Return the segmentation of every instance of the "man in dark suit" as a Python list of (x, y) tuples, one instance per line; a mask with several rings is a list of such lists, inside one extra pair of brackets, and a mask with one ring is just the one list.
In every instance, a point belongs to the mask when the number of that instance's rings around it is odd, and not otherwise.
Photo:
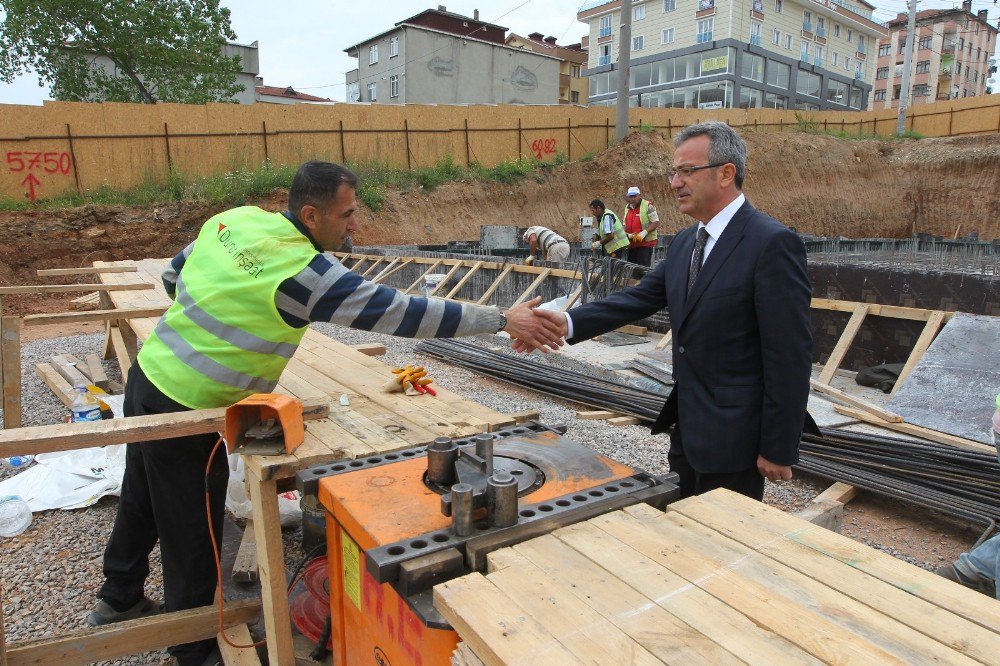
[(810, 290), (804, 245), (793, 231), (749, 205), (741, 191), (745, 173), (746, 145), (732, 127), (716, 121), (689, 126), (676, 137), (673, 166), (668, 173), (681, 211), (700, 222), (680, 232), (670, 245), (664, 259), (635, 286), (564, 313), (535, 310), (538, 316), (564, 316), (568, 343), (574, 344), (668, 308), (673, 334), (673, 372), (675, 386), (651, 431), (655, 434), (672, 430), (668, 458), (670, 469), (680, 475), (682, 497), (724, 487), (760, 500), (765, 480), (790, 479), (805, 421), (811, 369)]

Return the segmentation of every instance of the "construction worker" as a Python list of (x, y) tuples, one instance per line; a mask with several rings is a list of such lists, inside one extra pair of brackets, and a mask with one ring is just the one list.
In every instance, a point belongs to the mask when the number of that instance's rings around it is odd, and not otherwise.
[(545, 261), (569, 262), (570, 248), (568, 241), (553, 231), (543, 226), (531, 226), (524, 232), (523, 239), (529, 246), (529, 254), (525, 261), (527, 265), (532, 264), (540, 247)]
[[(364, 280), (326, 252), (340, 249), (345, 237), (357, 230), (356, 176), (339, 165), (316, 161), (303, 164), (293, 179), (285, 213), (273, 213), (249, 206), (228, 210), (207, 220), (195, 241), (174, 258), (163, 273), (164, 286), (174, 302), (144, 344), (128, 375), (124, 404), (126, 417), (228, 406), (254, 393), (271, 393), (311, 322), (321, 321), (405, 337), (452, 337), (504, 331), (534, 348), (559, 348), (558, 327), (543, 327), (530, 310), (542, 299), (508, 310), (412, 296)], [(222, 544), (223, 510), (229, 471), (224, 449), (208, 462), (218, 436), (211, 433), (129, 445), (118, 513), (104, 556), (104, 581), (87, 624), (95, 626), (156, 613), (159, 605), (143, 595), (150, 551), (159, 540), (166, 612), (213, 604), (217, 582), (215, 559), (205, 511), (209, 504), (217, 546)], [(214, 638), (168, 648), (180, 666), (214, 664), (220, 660)]]
[(594, 236), (591, 249), (598, 250), (602, 248), (607, 256), (624, 261), (629, 261), (629, 241), (622, 223), (613, 211), (607, 210), (603, 202), (599, 199), (594, 199), (590, 205), (591, 214), (598, 220), (598, 231)]
[(640, 190), (636, 185), (627, 189), (627, 205), (623, 215), (625, 231), (629, 238), (629, 262), (649, 267), (652, 261), (653, 249), (657, 245), (659, 220), (658, 214), (652, 203), (642, 197)]

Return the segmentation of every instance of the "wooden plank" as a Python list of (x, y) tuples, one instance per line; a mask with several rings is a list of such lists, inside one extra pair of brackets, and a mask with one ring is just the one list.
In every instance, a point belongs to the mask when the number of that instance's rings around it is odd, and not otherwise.
[[(218, 607), (213, 605), (189, 610), (170, 613), (72, 632), (60, 632), (60, 637), (16, 642), (8, 644), (7, 655), (9, 666), (22, 666), (44, 664), (58, 664), (62, 666), (82, 665), (160, 649), (172, 645), (212, 638), (218, 634)], [(226, 601), (223, 614), (223, 626), (228, 627), (255, 621), (261, 610), (261, 602), (257, 600)]]
[(141, 318), (159, 317), (170, 307), (165, 305), (139, 308), (129, 308), (48, 314), (28, 315), (24, 317), (25, 326), (78, 323)]
[(437, 285), (428, 294), (428, 296), (435, 296), (451, 279), (458, 270), (462, 267), (460, 263), (456, 263), (445, 275)]
[(841, 482), (834, 483), (815, 498), (815, 501), (833, 501), (845, 504), (852, 500), (857, 495), (857, 488), (849, 484)]
[(130, 272), (135, 272), (139, 269), (135, 266), (118, 265), (114, 266), (88, 267), (67, 268), (45, 269), (38, 269), (36, 272), (38, 276), (80, 275), (89, 274), (121, 273)]
[[(241, 624), (227, 629), (218, 635), (217, 640), (222, 658), (222, 663), (226, 666), (260, 666), (261, 662), (253, 645), (253, 641), (247, 624)], [(236, 645), (245, 647), (233, 647), (230, 642)]]
[(647, 327), (640, 326), (631, 324), (627, 324), (614, 330), (621, 333), (640, 336), (646, 336), (648, 332)]
[(447, 294), (445, 298), (450, 299), (454, 297), (460, 290), (474, 275), (482, 266), (484, 262), (482, 261), (477, 261), (466, 273)]
[(935, 311), (928, 320), (906, 362), (890, 393), (890, 398), (894, 396), (902, 384), (912, 371), (928, 348), (934, 339), (941, 327), (944, 320), (945, 313), (940, 311)]
[(607, 424), (613, 426), (620, 426), (635, 425), (643, 422), (642, 420), (636, 417), (630, 416), (622, 416), (614, 418), (608, 419)]
[(482, 660), (487, 664), (523, 664), (534, 663), (575, 664), (582, 663), (513, 599), (498, 589), (480, 574), (475, 573), (435, 586), (433, 593), (435, 606)]
[[(199, 434), (219, 432), (224, 428), (226, 407), (173, 413), (128, 417), (84, 423), (69, 423), (21, 428), (16, 431), (0, 431), (0, 458), (16, 455), (72, 450), (97, 446), (173, 438)], [(303, 400), (303, 418), (307, 421), (324, 418), (330, 410), (326, 398)]]
[(383, 255), (379, 256), (377, 260), (361, 274), (361, 277), (365, 278), (377, 267), (382, 264), (387, 257)]
[(486, 304), (495, 291), (497, 290), (502, 282), (509, 274), (513, 269), (515, 265), (511, 264), (505, 267), (495, 281), (490, 285), (477, 302), (477, 304), (482, 305)]
[(37, 374), (68, 409), (73, 402), (75, 393), (72, 386), (49, 364), (45, 363), (39, 363), (35, 365)]
[(885, 421), (864, 411), (834, 404), (834, 410), (838, 413), (877, 426), (939, 443), (996, 455), (996, 448), (982, 443), (904, 422), (900, 423)]
[[(430, 264), (439, 261), (443, 261), (446, 265), (451, 266), (459, 262), (462, 266), (470, 267), (480, 260), (476, 259), (461, 260), (457, 259), (440, 260), (433, 257), (413, 257), (413, 262), (419, 264)], [(579, 270), (563, 269), (552, 269), (552, 277), (562, 277), (577, 280), (580, 276)], [(485, 261), (483, 265), (483, 269), (494, 270), (501, 270), (508, 266), (508, 262), (493, 262)], [(518, 264), (515, 271), (520, 272), (537, 274), (544, 270), (542, 267), (530, 266), (526, 266)], [(154, 261), (164, 264), (170, 261), (165, 258)], [(333, 253), (338, 257), (346, 256), (339, 253)], [(639, 280), (632, 280), (631, 283), (634, 284)]]
[(52, 356), (50, 361), (53, 368), (69, 383), (71, 387), (82, 386), (86, 387), (91, 384), (91, 380), (79, 369), (80, 362), (74, 357), (65, 354)]
[(403, 292), (404, 294), (408, 294), (419, 285), (423, 283), (425, 276), (433, 272), (444, 260), (438, 259), (407, 288)]
[[(927, 321), (936, 310), (885, 305), (869, 303), (868, 315), (920, 321)], [(851, 301), (842, 301), (819, 298), (813, 298), (810, 307), (820, 309), (847, 312), (855, 312), (859, 303)], [(953, 314), (949, 312), (944, 312), (944, 320), (947, 321)]]
[(88, 374), (91, 379), (91, 383), (106, 391), (109, 391), (110, 383), (100, 357), (96, 354), (91, 353), (86, 356), (86, 364), (89, 371)]
[(283, 555), (283, 548), (277, 499), (278, 492), (275, 480), (261, 480), (254, 475), (248, 466), (247, 484), (250, 491), (258, 559), (258, 571), (261, 588), (269, 664), (294, 664), (294, 658), (287, 593), (285, 588), (287, 583)]
[(380, 283), (386, 279), (411, 263), (412, 259), (408, 258), (394, 268), (381, 271), (372, 281), (374, 283)]
[(245, 583), (258, 581), (256, 538), (252, 518), (246, 524), (238, 551), (235, 557), (232, 573), (232, 579), (237, 582)]
[(99, 305), (100, 301), (100, 297), (98, 292), (92, 292), (83, 296), (71, 299), (71, 303), (82, 305)]
[(378, 356), (383, 355), (387, 352), (385, 345), (374, 343), (353, 345), (352, 348), (368, 356)]
[(662, 350), (666, 348), (670, 345), (672, 338), (672, 330), (668, 330), (658, 342), (655, 347), (656, 350)]
[[(743, 614), (653, 559), (647, 557), (588, 521), (562, 529), (550, 536), (528, 542), (514, 548), (534, 562), (544, 561), (534, 551), (548, 540), (557, 539), (565, 547), (559, 550), (548, 544), (551, 554), (545, 557), (545, 569), (557, 584), (576, 586), (596, 602), (599, 598), (603, 612), (621, 618), (623, 628), (635, 622), (638, 609), (655, 623), (646, 634), (658, 642), (654, 651), (646, 637), (640, 638), (657, 656), (670, 657), (677, 643), (688, 638), (689, 628), (695, 631), (692, 645), (698, 645), (707, 640), (750, 663), (771, 664), (819, 664), (818, 660), (793, 643), (777, 635), (772, 628), (754, 622)], [(610, 581), (616, 578), (628, 587), (611, 586)], [(643, 632), (645, 625), (637, 624), (632, 631)], [(693, 663), (714, 663), (709, 659), (700, 659)], [(555, 562), (553, 555), (562, 556), (562, 564)], [(593, 595), (589, 589), (593, 584), (599, 592)], [(579, 584), (581, 580), (588, 581), (584, 587)]]
[(828, 384), (841, 363), (869, 311), (870, 305), (866, 303), (858, 303), (854, 311), (826, 363), (819, 377), (819, 381), (823, 384)]
[(581, 296), (583, 287), (581, 285), (576, 288), (571, 294), (565, 305), (563, 306), (562, 311), (565, 312), (572, 308), (573, 306), (580, 297)]
[(853, 396), (829, 385), (816, 380), (810, 379), (810, 387), (817, 392), (833, 397), (854, 407), (862, 410), (880, 419), (891, 422), (898, 423), (903, 422), (904, 418), (901, 415), (891, 412), (871, 403)]
[(537, 289), (544, 280), (548, 278), (551, 273), (551, 269), (546, 269), (541, 273), (535, 279), (514, 302), (511, 307), (518, 305), (528, 299), (531, 294)]
[(538, 410), (525, 410), (527, 411), (516, 412), (508, 415), (513, 421), (516, 424), (521, 424), (530, 421), (538, 421), (540, 418), (540, 414)]
[(13, 316), (2, 316), (0, 326), (0, 365), (2, 365), (2, 393), (4, 413), (3, 423), (5, 429), (20, 428), (22, 420), (21, 389), (21, 318)]
[(452, 655), (451, 660), (451, 666), (485, 666), (485, 663), (477, 656), (469, 645), (461, 640), (457, 645), (455, 650)]
[(577, 411), (575, 416), (579, 419), (584, 420), (603, 420), (622, 417), (622, 414), (615, 412), (603, 410), (593, 410), (589, 411)]
[(812, 500), (809, 505), (794, 514), (798, 518), (838, 533), (842, 531), (842, 523), (845, 504), (851, 500), (857, 493), (856, 487), (842, 482), (836, 482)]
[(374, 276), (370, 281), (376, 282), (380, 279), (389, 271), (401, 261), (401, 257), (394, 257), (393, 260)]
[(804, 605), (796, 587), (780, 576), (763, 584), (751, 568), (756, 561), (746, 557), (736, 558), (720, 546), (718, 553), (708, 554), (696, 548), (682, 530), (669, 523), (650, 528), (622, 511), (593, 518), (592, 523), (747, 616), (751, 621), (766, 627), (802, 648), (818, 659), (829, 663), (888, 664), (902, 664), (906, 662), (821, 614), (828, 607), (840, 607), (834, 595), (826, 595), (814, 601), (831, 606)]
[(0, 287), (0, 295), (19, 294), (54, 293), (85, 291), (116, 291), (149, 290), (155, 287), (149, 283), (144, 282), (140, 283), (118, 284), (105, 284), (101, 283), (91, 284), (45, 285), (25, 285)]
[[(841, 558), (842, 549), (835, 547), (825, 552), (816, 550), (800, 541), (800, 533), (825, 539), (824, 529), (800, 524), (797, 529), (789, 529), (788, 515), (775, 516), (778, 510), (762, 505), (747, 516), (734, 502), (720, 501), (710, 494), (701, 496), (692, 502), (685, 501), (669, 506), (667, 511), (680, 513), (717, 533), (751, 548), (878, 611), (883, 612), (906, 626), (958, 653), (984, 663), (992, 663), (1000, 646), (1000, 634), (956, 615), (928, 600), (916, 597), (911, 591), (923, 584), (913, 577), (923, 578), (932, 574), (908, 565), (902, 567), (892, 581), (887, 581), (855, 568), (855, 560)], [(941, 661), (951, 663), (961, 660), (957, 654)], [(970, 598), (979, 593), (964, 590)], [(875, 550), (854, 542), (860, 549)], [(943, 586), (949, 582), (942, 578), (938, 585)]]
[(3, 614), (2, 610), (3, 606), (2, 589), (0, 589), (0, 666), (8, 666), (6, 644), (4, 627)]

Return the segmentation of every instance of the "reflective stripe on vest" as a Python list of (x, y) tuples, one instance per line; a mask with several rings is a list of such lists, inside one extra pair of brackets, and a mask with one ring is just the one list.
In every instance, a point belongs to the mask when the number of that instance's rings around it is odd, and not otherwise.
[[(639, 213), (640, 223), (643, 230), (647, 229), (649, 222), (648, 211), (649, 201), (642, 199), (640, 203)], [(646, 237), (642, 243), (642, 245), (655, 242), (658, 238), (658, 230), (653, 230), (655, 231), (648, 232)], [(626, 206), (625, 215), (627, 216), (630, 207)]]
[(622, 223), (618, 217), (613, 211), (607, 210), (604, 215), (611, 215), (614, 220), (614, 235), (611, 241), (604, 244), (605, 252), (609, 255), (629, 245), (629, 240)]
[(307, 328), (290, 327), (281, 317), (273, 300), (280, 284), (305, 268), (318, 252), (285, 216), (248, 206), (223, 212), (205, 223), (178, 278), (176, 300), (144, 344), (137, 359), (143, 371), (159, 390), (179, 404), (198, 409), (229, 405), (257, 392), (273, 391), (286, 364), (294, 354)]

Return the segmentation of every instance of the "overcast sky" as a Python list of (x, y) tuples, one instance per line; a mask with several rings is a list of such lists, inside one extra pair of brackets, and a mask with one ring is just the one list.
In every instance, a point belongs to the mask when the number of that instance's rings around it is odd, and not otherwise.
[[(427, 9), (443, 4), (452, 12), (469, 16), (478, 8), (481, 20), (495, 22), (523, 36), (536, 31), (557, 37), (559, 44), (579, 42), (587, 27), (576, 21), (576, 11), (583, 0), (505, 0), (489, 2), (485, 0), (322, 0), (223, 0), (222, 4), (230, 9), (232, 26), (240, 43), (259, 42), (260, 73), (267, 85), (292, 86), (297, 90), (339, 101), (345, 101), (345, 72), (357, 66), (357, 59), (348, 58), (343, 49), (388, 29), (394, 24)], [(48, 89), (39, 87), (35, 74), (28, 74), (9, 85), (0, 82), (0, 103), (39, 104), (50, 95)]]

